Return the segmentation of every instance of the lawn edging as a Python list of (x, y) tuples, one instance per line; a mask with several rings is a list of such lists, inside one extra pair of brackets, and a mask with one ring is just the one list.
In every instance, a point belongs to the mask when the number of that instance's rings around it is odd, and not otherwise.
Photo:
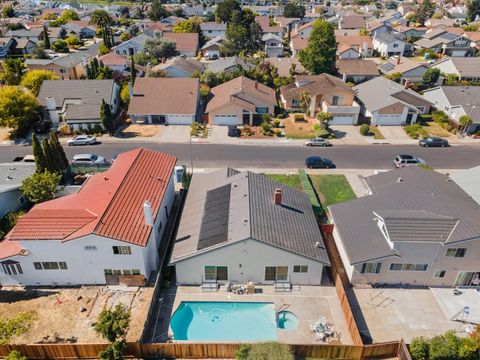
[(314, 189), (309, 177), (306, 173), (305, 170), (299, 170), (298, 172), (303, 189), (309, 198), (313, 208), (314, 212), (317, 216), (322, 216), (325, 212), (317, 196), (315, 189)]

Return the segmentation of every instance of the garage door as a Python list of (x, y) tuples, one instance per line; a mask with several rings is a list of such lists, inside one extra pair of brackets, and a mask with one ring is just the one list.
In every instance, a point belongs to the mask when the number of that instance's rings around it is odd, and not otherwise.
[(349, 115), (347, 116), (334, 116), (330, 122), (329, 124), (332, 125), (352, 125), (354, 120), (353, 121), (353, 116)]
[(217, 125), (237, 125), (238, 123), (238, 119), (237, 115), (230, 115), (224, 114), (226, 115), (215, 115), (214, 118), (214, 124)]
[(452, 51), (452, 57), (464, 57), (465, 55), (465, 50), (456, 50)]
[(168, 115), (168, 119), (167, 120), (169, 125), (191, 125), (193, 121), (193, 116), (191, 115)]
[(378, 125), (389, 126), (397, 126), (402, 124), (402, 115), (400, 114), (379, 114), (377, 117), (377, 123)]

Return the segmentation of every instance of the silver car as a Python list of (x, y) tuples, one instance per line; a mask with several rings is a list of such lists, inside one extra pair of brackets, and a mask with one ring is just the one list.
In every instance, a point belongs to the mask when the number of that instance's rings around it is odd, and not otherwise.
[(426, 165), (426, 163), (423, 159), (415, 157), (415, 156), (404, 154), (400, 154), (395, 157), (393, 161), (395, 167), (400, 168), (408, 166), (417, 165)]
[(80, 135), (75, 137), (74, 138), (67, 141), (67, 142), (69, 146), (82, 145), (93, 145), (97, 143), (97, 139), (95, 137), (91, 136), (84, 135)]
[(311, 147), (315, 146), (319, 146), (323, 147), (332, 146), (332, 145), (328, 140), (321, 138), (315, 138), (305, 142), (305, 145)]
[(106, 159), (104, 157), (96, 155), (97, 154), (78, 154), (73, 157), (73, 159), (72, 163), (96, 164), (102, 164), (107, 163)]

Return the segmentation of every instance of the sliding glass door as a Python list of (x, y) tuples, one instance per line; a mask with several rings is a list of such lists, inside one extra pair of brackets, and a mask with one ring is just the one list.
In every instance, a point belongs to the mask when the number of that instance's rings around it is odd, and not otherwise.
[(265, 267), (265, 281), (284, 281), (288, 280), (288, 266), (269, 266)]
[(480, 283), (480, 272), (459, 272), (456, 277), (454, 284), (454, 286), (478, 286)]

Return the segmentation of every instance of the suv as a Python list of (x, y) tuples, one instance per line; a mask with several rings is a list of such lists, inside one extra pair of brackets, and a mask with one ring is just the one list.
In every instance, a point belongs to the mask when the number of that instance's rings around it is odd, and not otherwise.
[(305, 165), (309, 168), (335, 168), (336, 166), (330, 159), (324, 158), (317, 156), (310, 156), (305, 159)]
[(419, 140), (419, 145), (422, 147), (444, 147), (449, 146), (449, 144), (447, 140), (437, 137), (427, 137), (429, 138)]
[(396, 156), (393, 161), (395, 167), (400, 168), (407, 166), (416, 165), (426, 165), (426, 163), (424, 160), (411, 155), (402, 154)]
[(315, 138), (305, 142), (305, 144), (306, 146), (311, 147), (315, 146), (319, 146), (323, 147), (332, 146), (332, 144), (328, 141), (326, 139), (320, 138)]
[(101, 156), (99, 156), (95, 154), (78, 154), (73, 157), (73, 159), (72, 163), (76, 163), (97, 164), (103, 164), (107, 163), (105, 158)]

